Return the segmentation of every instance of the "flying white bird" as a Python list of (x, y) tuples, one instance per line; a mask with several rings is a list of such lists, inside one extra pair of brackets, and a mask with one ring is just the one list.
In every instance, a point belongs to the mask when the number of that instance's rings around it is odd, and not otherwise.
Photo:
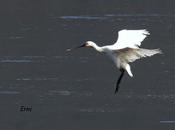
[(147, 49), (139, 48), (139, 45), (140, 47), (142, 41), (148, 36), (146, 35), (150, 35), (150, 34), (147, 30), (143, 29), (139, 30), (126, 30), (126, 29), (118, 32), (118, 40), (112, 45), (103, 46), (101, 47), (91, 41), (88, 41), (84, 44), (78, 47), (70, 49), (67, 49), (67, 51), (70, 51), (77, 48), (86, 47), (91, 47), (95, 49), (97, 51), (102, 53), (106, 53), (112, 60), (115, 64), (117, 68), (121, 71), (121, 74), (117, 81), (116, 86), (115, 93), (118, 92), (119, 86), (119, 85), (126, 70), (130, 77), (133, 77), (129, 63), (134, 61), (143, 57), (148, 57), (152, 56), (156, 54), (160, 54), (163, 52), (159, 49)]

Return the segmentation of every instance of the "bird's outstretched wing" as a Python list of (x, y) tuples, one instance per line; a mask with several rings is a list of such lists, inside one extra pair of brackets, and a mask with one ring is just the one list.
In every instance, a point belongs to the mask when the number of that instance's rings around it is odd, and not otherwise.
[(144, 49), (140, 48), (136, 49), (130, 48), (125, 48), (123, 49), (119, 49), (113, 52), (114, 55), (112, 55), (112, 59), (118, 68), (122, 68), (126, 70), (131, 77), (133, 76), (133, 75), (130, 69), (129, 62), (133, 62), (138, 59), (145, 57), (149, 57), (154, 55), (156, 54), (160, 54), (163, 52), (159, 49)]
[(114, 45), (112, 46), (116, 49), (122, 49), (127, 47), (132, 48), (138, 48), (138, 46), (140, 46), (142, 41), (150, 34), (147, 30), (143, 29), (139, 30), (128, 30), (124, 29), (126, 30), (122, 30), (118, 32), (118, 39)]

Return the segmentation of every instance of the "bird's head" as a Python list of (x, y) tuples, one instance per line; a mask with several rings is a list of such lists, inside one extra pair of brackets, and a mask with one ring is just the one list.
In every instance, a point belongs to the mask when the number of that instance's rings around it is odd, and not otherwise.
[(91, 41), (88, 41), (83, 44), (77, 47), (69, 49), (66, 50), (68, 51), (72, 51), (72, 50), (84, 47), (93, 47), (93, 46), (95, 43)]
[(87, 41), (85, 44), (85, 47), (93, 47), (95, 43), (91, 41)]

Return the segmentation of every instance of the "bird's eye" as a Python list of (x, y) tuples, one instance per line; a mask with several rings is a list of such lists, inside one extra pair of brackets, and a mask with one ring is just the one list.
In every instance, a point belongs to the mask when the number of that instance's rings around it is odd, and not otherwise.
[(85, 45), (86, 47), (90, 47), (92, 46), (88, 43), (86, 43)]

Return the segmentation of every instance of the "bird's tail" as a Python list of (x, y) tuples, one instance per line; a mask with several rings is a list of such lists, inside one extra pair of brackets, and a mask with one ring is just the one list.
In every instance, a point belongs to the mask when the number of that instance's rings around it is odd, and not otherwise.
[(159, 49), (144, 49), (140, 48), (139, 51), (136, 52), (141, 56), (139, 57), (147, 57), (148, 55), (148, 57), (152, 56), (156, 54), (162, 54), (162, 51)]

